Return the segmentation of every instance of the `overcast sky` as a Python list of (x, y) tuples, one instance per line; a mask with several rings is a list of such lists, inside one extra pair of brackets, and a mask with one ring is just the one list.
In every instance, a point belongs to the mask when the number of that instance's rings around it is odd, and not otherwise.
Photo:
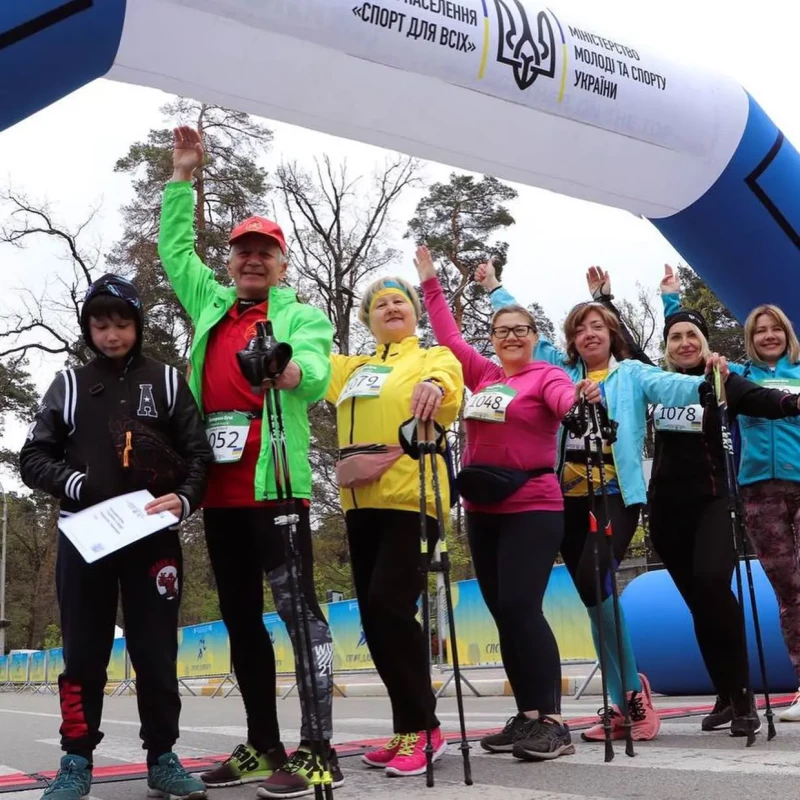
[[(113, 174), (113, 165), (132, 142), (145, 138), (150, 129), (164, 125), (159, 109), (170, 97), (158, 91), (99, 80), (0, 135), (0, 181), (38, 200), (47, 199), (56, 218), (72, 225), (84, 220), (90, 207), (99, 209), (88, 235), (101, 251), (109, 249), (121, 231), (120, 206), (132, 196), (129, 178)], [(800, 143), (800, 119), (796, 35), (800, 25), (800, 5), (793, 0), (766, 0), (740, 7), (728, 0), (675, 0), (661, 4), (629, 0), (564, 0), (570, 20), (587, 27), (593, 25), (635, 48), (659, 51), (672, 58), (731, 75), (751, 93), (796, 146)], [(538, 301), (557, 325), (574, 303), (585, 298), (584, 272), (589, 265), (599, 264), (612, 271), (615, 296), (635, 297), (637, 280), (654, 289), (667, 262), (678, 263), (678, 255), (651, 225), (626, 213), (528, 187), (516, 186), (520, 198), (511, 207), (518, 224), (504, 236), (510, 243), (510, 263), (505, 276), (506, 285), (522, 302)], [(313, 156), (327, 153), (336, 160), (346, 158), (353, 173), (369, 172), (386, 154), (376, 148), (265, 120), (276, 136), (265, 165), (268, 169), (284, 158), (309, 163)], [(40, 291), (46, 281), (53, 281), (68, 268), (45, 242), (21, 252), (0, 247), (0, 310), (6, 312), (18, 299), (22, 286)], [(395, 208), (397, 243), (407, 256), (396, 270), (412, 277), (411, 246), (399, 239), (422, 192), (410, 192)], [(58, 360), (34, 357), (31, 365), (40, 389), (44, 389), (59, 366)], [(445, 180), (452, 167), (430, 163), (424, 168), (428, 181)], [(18, 448), (25, 430), (10, 425), (2, 444)]]

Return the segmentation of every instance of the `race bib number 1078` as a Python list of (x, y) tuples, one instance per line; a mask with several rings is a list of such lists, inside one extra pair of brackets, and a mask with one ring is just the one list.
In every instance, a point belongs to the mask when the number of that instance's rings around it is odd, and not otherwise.
[(666, 407), (659, 405), (655, 406), (653, 417), (656, 430), (666, 432), (702, 433), (704, 410), (703, 406), (696, 404), (682, 407)]

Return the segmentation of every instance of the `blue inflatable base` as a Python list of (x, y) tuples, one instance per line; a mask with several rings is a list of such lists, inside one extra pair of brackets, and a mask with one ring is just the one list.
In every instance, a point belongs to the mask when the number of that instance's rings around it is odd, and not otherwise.
[[(666, 695), (714, 695), (715, 690), (704, 664), (696, 641), (692, 618), (682, 598), (666, 570), (657, 570), (638, 576), (626, 587), (620, 599), (633, 644), (639, 671), (647, 675), (654, 692)], [(771, 692), (792, 693), (798, 689), (798, 678), (792, 665), (781, 632), (778, 607), (774, 592), (759, 562), (755, 559), (750, 561), (767, 668), (767, 681)], [(751, 683), (754, 692), (761, 693), (764, 689), (759, 664), (745, 564), (741, 562), (740, 569), (745, 597), (745, 611)], [(736, 594), (736, 579), (734, 574), (731, 587)]]

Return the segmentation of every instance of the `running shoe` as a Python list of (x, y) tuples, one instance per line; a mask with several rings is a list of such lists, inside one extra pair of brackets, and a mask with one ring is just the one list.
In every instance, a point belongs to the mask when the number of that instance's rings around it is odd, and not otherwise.
[[(323, 766), (321, 757), (313, 755), (306, 746), (301, 746), (279, 769), (258, 788), (257, 796), (261, 798), (295, 798), (314, 794), (316, 785), (322, 782), (323, 774)], [(328, 752), (328, 764), (332, 788), (337, 788), (345, 783), (335, 750), (331, 749)]]
[(566, 755), (574, 754), (575, 750), (568, 727), (564, 724), (545, 716), (536, 720), (534, 725), (530, 727), (526, 736), (513, 744), (512, 755), (516, 758), (527, 761), (536, 761), (551, 760)]
[(149, 767), (147, 781), (148, 788), (147, 796), (153, 798), (164, 798), (168, 800), (204, 800), (207, 796), (205, 784), (200, 780), (190, 775), (185, 769), (175, 753), (169, 752), (159, 757), (157, 765)]
[(60, 767), (56, 776), (42, 795), (42, 800), (83, 800), (89, 796), (92, 780), (92, 772), (85, 757), (67, 754), (61, 758)]
[(485, 750), (491, 753), (501, 753), (512, 752), (513, 746), (515, 742), (526, 734), (531, 723), (536, 721), (525, 716), (524, 712), (519, 712), (516, 716), (509, 718), (504, 728), (499, 733), (493, 734), (483, 737), (480, 741), (480, 746)]
[(200, 777), (208, 788), (226, 787), (255, 782), (260, 782), (272, 776), (275, 771), (282, 766), (287, 759), (287, 754), (282, 745), (271, 749), (265, 753), (259, 752), (249, 744), (239, 744), (230, 756), (219, 766), (213, 770), (201, 774)]
[(707, 732), (714, 731), (730, 727), (731, 722), (733, 718), (733, 708), (730, 700), (717, 696), (715, 704), (710, 714), (703, 718), (701, 725), (701, 730)]
[[(427, 734), (424, 730), (420, 732), (406, 735), (396, 755), (386, 767), (386, 774), (393, 777), (404, 777), (425, 774), (427, 766), (427, 759), (425, 751), (427, 744)], [(442, 734), (441, 729), (438, 727), (431, 732), (431, 741), (433, 749), (432, 762), (438, 761), (446, 752), (447, 743)]]

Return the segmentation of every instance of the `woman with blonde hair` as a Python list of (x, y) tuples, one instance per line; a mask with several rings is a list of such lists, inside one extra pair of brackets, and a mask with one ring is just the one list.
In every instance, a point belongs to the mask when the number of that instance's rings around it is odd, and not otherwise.
[[(410, 776), (426, 772), (425, 731), (431, 726), (435, 761), (443, 755), (447, 747), (435, 715), (435, 698), (431, 686), (427, 645), (415, 614), (425, 578), (420, 566), (420, 484), (418, 463), (403, 452), (399, 444), (399, 427), (411, 417), (448, 427), (456, 419), (463, 397), (462, 367), (450, 351), (443, 347), (422, 348), (415, 333), (422, 307), (415, 289), (401, 277), (379, 279), (365, 289), (358, 316), (375, 338), (376, 348), (370, 355), (332, 355), (332, 378), (325, 398), (336, 405), (339, 451), (336, 472), (344, 511), (355, 587), (364, 635), (377, 670), (389, 693), (394, 719), (394, 738), (385, 746), (367, 753), (362, 759), (369, 767), (384, 768), (389, 776)], [(428, 542), (434, 545), (439, 533), (429, 470), (426, 493)], [(442, 482), (442, 504), (447, 509), (449, 501), (447, 480)], [(446, 475), (446, 463), (440, 455), (439, 475)]]
[[(743, 364), (731, 364), (729, 369), (758, 385), (784, 394), (783, 414), (757, 415), (743, 409), (738, 418), (741, 441), (741, 455), (738, 478), (744, 503), (746, 528), (751, 542), (778, 599), (782, 631), (793, 666), (800, 677), (800, 551), (797, 544), (800, 533), (800, 421), (795, 410), (800, 382), (800, 345), (791, 323), (781, 309), (773, 305), (760, 305), (750, 313), (745, 323), (745, 344), (748, 360)], [(680, 282), (669, 266), (661, 286), (666, 316), (680, 309)], [(800, 691), (793, 705), (779, 716), (786, 721), (800, 721)]]
[[(647, 498), (642, 459), (648, 402), (672, 406), (688, 405), (698, 401), (702, 377), (669, 373), (631, 357), (619, 319), (603, 302), (581, 303), (570, 312), (564, 324), (566, 353), (540, 338), (533, 357), (562, 367), (575, 382), (587, 378), (600, 384), (608, 417), (618, 423), (616, 443), (603, 448), (610, 520), (613, 533), (613, 563), (609, 563), (607, 548), (601, 548), (602, 603), (597, 610), (592, 541), (589, 532), (589, 487), (584, 440), (562, 430), (559, 434), (558, 471), (564, 498), (565, 532), (560, 552), (589, 615), (598, 658), (607, 666), (607, 682), (612, 702), (612, 739), (625, 738), (621, 708), (627, 704), (632, 722), (632, 737), (638, 741), (656, 738), (661, 722), (652, 704), (649, 682), (638, 672), (629, 633), (622, 617), (621, 632), (624, 664), (620, 663), (609, 572), (619, 568), (639, 523), (641, 509)], [(476, 279), (489, 292), (493, 307), (497, 310), (516, 301), (498, 282), (492, 265), (482, 265), (476, 272)], [(607, 709), (600, 709), (601, 723), (582, 733), (584, 741), (603, 741), (604, 735), (602, 720)], [(606, 525), (603, 503), (595, 503), (600, 530)], [(593, 486), (599, 487), (599, 468), (592, 469)], [(599, 623), (603, 633), (603, 653), (600, 659)]]
[[(760, 731), (761, 726), (750, 684), (742, 610), (730, 587), (737, 559), (732, 534), (725, 478), (725, 460), (718, 407), (710, 387), (705, 387), (704, 403), (681, 407), (656, 406), (654, 410), (655, 450), (649, 493), (650, 539), (692, 614), (698, 646), (718, 697), (713, 711), (701, 721), (701, 729), (706, 732), (728, 727), (732, 736), (743, 736)], [(666, 317), (664, 332), (666, 369), (692, 375), (703, 375), (709, 352), (707, 321), (696, 311), (679, 307)], [(800, 396), (762, 387), (732, 371), (725, 383), (730, 419), (745, 415), (762, 426), (768, 421), (800, 416)], [(676, 278), (669, 267), (660, 288), (666, 297), (676, 289)]]

